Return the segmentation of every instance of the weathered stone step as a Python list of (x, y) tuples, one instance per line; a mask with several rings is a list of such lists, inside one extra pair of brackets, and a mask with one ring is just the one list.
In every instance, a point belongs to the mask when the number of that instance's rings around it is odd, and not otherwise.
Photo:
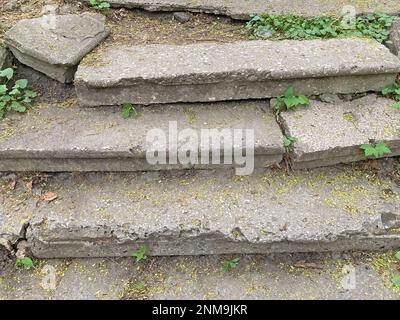
[(183, 10), (195, 12), (202, 12), (227, 15), (233, 18), (247, 20), (253, 15), (268, 12), (283, 14), (300, 14), (308, 16), (333, 15), (341, 15), (349, 10), (346, 6), (353, 6), (355, 14), (362, 14), (374, 12), (382, 12), (395, 14), (400, 12), (400, 3), (396, 0), (389, 0), (385, 1), (375, 0), (365, 0), (361, 2), (357, 0), (348, 0), (344, 2), (340, 0), (245, 0), (180, 0), (108, 0), (112, 7), (139, 8), (151, 11), (176, 11)]
[[(263, 299), (284, 300), (315, 299), (362, 300), (399, 300), (400, 293), (391, 282), (391, 278), (398, 273), (393, 252), (365, 253), (352, 253), (253, 255), (239, 255), (240, 261), (234, 269), (223, 273), (223, 262), (234, 258), (229, 256), (219, 256), (151, 257), (137, 264), (134, 258), (105, 259), (67, 259), (37, 260), (37, 266), (34, 271), (30, 270), (16, 269), (12, 263), (3, 271), (0, 286), (0, 297), (5, 300), (112, 300), (116, 299), (131, 300), (159, 300), (164, 307), (166, 300), (198, 300), (211, 299), (234, 300), (244, 299), (255, 300)], [(50, 270), (55, 270), (57, 277), (53, 284), (48, 282)], [(185, 316), (190, 313), (186, 311)]]
[(299, 92), (309, 95), (327, 93), (347, 93), (375, 91), (393, 83), (400, 70), (400, 60), (385, 47), (374, 41), (359, 39), (334, 39), (330, 40), (292, 41), (248, 41), (224, 44), (195, 44), (182, 46), (164, 45), (156, 45), (125, 47), (112, 47), (89, 57), (79, 66), (75, 79), (76, 88), (80, 103), (84, 106), (117, 105), (127, 102), (146, 105), (157, 103), (216, 101), (267, 98), (282, 95), (286, 88), (291, 85)]
[[(58, 198), (50, 202), (39, 200), (33, 210), (26, 236), (35, 256), (42, 258), (131, 256), (140, 246), (145, 246), (149, 255), (191, 255), (245, 253), (374, 250), (400, 247), (400, 188), (388, 179), (380, 179), (371, 172), (345, 168), (320, 169), (288, 175), (281, 171), (263, 171), (248, 177), (237, 177), (226, 171), (200, 171), (188, 173), (168, 174), (156, 172), (148, 173), (90, 173), (75, 175), (56, 175), (48, 181), (42, 193), (53, 192)], [(15, 208), (24, 206), (24, 197), (18, 197), (10, 192), (4, 194), (5, 214), (18, 213)], [(7, 198), (17, 198), (21, 201), (12, 201)]]
[(348, 102), (339, 102), (335, 104), (314, 101), (307, 107), (301, 107), (296, 110), (281, 113), (282, 125), (285, 135), (297, 138), (292, 155), (292, 167), (296, 169), (320, 167), (362, 160), (366, 158), (360, 146), (364, 144), (374, 144), (382, 141), (389, 147), (392, 152), (382, 156), (387, 157), (400, 155), (400, 112), (393, 107), (395, 100), (380, 98), (375, 95), (368, 95), (364, 97)]
[[(236, 160), (235, 152), (246, 154), (246, 145), (242, 143), (242, 139), (250, 139), (243, 130), (250, 129), (254, 130), (254, 143), (255, 167), (262, 167), (282, 161), (285, 150), (282, 144), (283, 135), (272, 113), (268, 108), (268, 101), (248, 101), (224, 103), (179, 105), (166, 105), (137, 109), (138, 115), (124, 120), (120, 108), (80, 109), (75, 103), (39, 105), (31, 110), (29, 115), (23, 116), (15, 115), (0, 122), (0, 171), (136, 171), (193, 168), (200, 169), (240, 166)], [(179, 134), (179, 151), (186, 150), (199, 151), (198, 164), (183, 164), (181, 160), (176, 164), (169, 162), (165, 164), (155, 164), (148, 161), (146, 155), (155, 145), (152, 139), (145, 138), (153, 129), (161, 129), (165, 135), (167, 142), (159, 141), (158, 150), (174, 150), (168, 139)], [(210, 163), (206, 164), (201, 160), (202, 154), (207, 155), (205, 146), (200, 145), (202, 129), (217, 129), (222, 135), (225, 128), (232, 137), (234, 142), (230, 149), (234, 155), (224, 155), (224, 142), (218, 134), (215, 141), (210, 147), (210, 153), (221, 154), (221, 162), (213, 163), (210, 155)], [(185, 144), (184, 129), (192, 129), (197, 139)], [(237, 139), (233, 137), (235, 128), (244, 135)], [(176, 135), (172, 131), (176, 124)], [(233, 164), (228, 163), (229, 158)]]

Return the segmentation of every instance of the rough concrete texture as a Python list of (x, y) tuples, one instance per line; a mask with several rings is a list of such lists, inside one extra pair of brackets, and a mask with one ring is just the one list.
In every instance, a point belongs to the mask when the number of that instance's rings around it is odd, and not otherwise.
[(334, 105), (316, 101), (312, 101), (310, 106), (298, 108), (297, 110), (281, 113), (282, 125), (287, 136), (291, 136), (297, 138), (292, 155), (293, 168), (308, 168), (335, 165), (336, 164), (357, 161), (365, 159), (364, 151), (360, 149), (360, 145), (384, 141), (393, 153), (384, 155), (385, 157), (390, 156), (400, 155), (400, 113), (392, 107), (396, 101), (390, 99), (380, 98), (375, 95), (368, 95), (359, 99)]
[[(214, 299), (283, 300), (350, 299), (359, 300), (370, 299), (374, 300), (387, 299), (399, 300), (400, 292), (389, 280), (398, 273), (393, 253), (359, 253), (355, 252), (350, 254), (298, 255), (240, 256), (240, 262), (236, 268), (225, 273), (222, 272), (222, 261), (232, 258), (225, 256), (182, 257), (154, 258), (149, 259), (137, 265), (132, 258), (111, 259), (37, 260), (35, 270), (10, 270), (0, 278), (0, 299), (13, 299), (24, 300), (29, 299), (114, 300), (119, 299), (142, 300), (152, 299), (161, 300), (177, 299), (202, 300)], [(55, 278), (55, 283), (51, 290), (46, 290), (51, 282)]]
[[(262, 167), (282, 161), (285, 151), (282, 144), (283, 136), (267, 101), (234, 102), (224, 103), (180, 105), (166, 105), (137, 109), (138, 114), (128, 119), (123, 119), (120, 108), (80, 109), (72, 99), (63, 104), (41, 104), (30, 110), (27, 116), (11, 115), (0, 123), (0, 171), (134, 171), (180, 169), (185, 168), (219, 168), (226, 163), (226, 167), (241, 167), (242, 165), (234, 161), (230, 165), (222, 155), (221, 164), (206, 164), (200, 160), (204, 148), (200, 145), (201, 129), (228, 130), (231, 135), (235, 129), (254, 129), (255, 165)], [(198, 150), (198, 164), (150, 164), (146, 158), (146, 153), (154, 148), (155, 144), (146, 137), (150, 130), (161, 129), (165, 133), (167, 146), (160, 140), (157, 149), (168, 150), (173, 148), (168, 142), (169, 133), (173, 134), (169, 127), (169, 121), (176, 122), (179, 135), (185, 129), (193, 129), (197, 138), (188, 145), (187, 135), (178, 138), (178, 151), (189, 150)], [(224, 152), (224, 140), (217, 136), (216, 142), (210, 146), (210, 152)], [(246, 146), (236, 140), (230, 150), (244, 154)], [(242, 139), (249, 139), (244, 131)]]
[(11, 55), (9, 51), (5, 48), (0, 46), (0, 70), (2, 70), (11, 66)]
[(9, 180), (4, 180), (0, 178), (0, 240), (3, 239), (10, 242), (14, 246), (19, 239), (24, 237), (26, 227), (36, 207), (38, 199), (34, 197), (20, 184), (14, 186), (15, 179)]
[(388, 45), (394, 54), (399, 56), (400, 58), (400, 19), (399, 17), (395, 19), (392, 28), (390, 38)]
[(224, 44), (210, 43), (194, 44), (182, 46), (164, 45), (156, 45), (125, 47), (113, 47), (89, 57), (79, 66), (75, 80), (77, 93), (82, 106), (118, 105), (128, 102), (139, 104), (233, 100), (274, 97), (281, 95), (289, 85), (293, 85), (296, 90), (304, 94), (313, 95), (325, 93), (352, 93), (379, 90), (388, 85), (393, 83), (400, 69), (400, 60), (390, 53), (388, 49), (375, 41), (360, 39), (334, 39), (328, 40), (295, 41), (248, 41)]
[(84, 13), (80, 15), (46, 15), (39, 18), (22, 20), (17, 23), (13, 28), (6, 32), (6, 41), (14, 55), (20, 62), (29, 66), (63, 83), (73, 82), (76, 67), (84, 56), (91, 51), (103, 40), (108, 36), (108, 31), (105, 26), (105, 18), (98, 14)]
[(353, 6), (355, 14), (363, 14), (373, 12), (383, 12), (395, 14), (400, 13), (400, 3), (396, 0), (365, 0), (361, 1), (357, 0), (245, 0), (166, 0), (108, 0), (113, 7), (140, 8), (151, 11), (176, 11), (185, 10), (195, 12), (203, 12), (226, 15), (236, 19), (241, 19), (246, 20), (255, 14), (260, 14), (265, 12), (269, 12), (281, 14), (299, 14), (308, 16), (329, 15), (344, 15), (346, 7)]
[(94, 173), (76, 175), (60, 179), (55, 178), (47, 184), (46, 190), (56, 193), (59, 197), (50, 203), (41, 201), (27, 229), (27, 237), (34, 255), (41, 258), (86, 257), (114, 257), (129, 256), (142, 245), (146, 246), (150, 255), (192, 255), (215, 254), (362, 250), (376, 250), (400, 247), (400, 222), (400, 188), (389, 179), (380, 179), (369, 172), (344, 168), (334, 168), (288, 175), (280, 171), (260, 171), (248, 177), (237, 177), (226, 171), (204, 171), (177, 173), (98, 174)]

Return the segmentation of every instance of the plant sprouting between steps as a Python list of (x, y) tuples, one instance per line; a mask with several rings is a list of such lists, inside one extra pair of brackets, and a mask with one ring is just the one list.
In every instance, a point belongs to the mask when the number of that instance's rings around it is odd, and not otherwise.
[(304, 95), (295, 96), (294, 94), (294, 90), (292, 86), (291, 86), (285, 91), (284, 96), (277, 97), (274, 108), (277, 118), (285, 107), (287, 111), (288, 110), (294, 109), (299, 106), (306, 106), (310, 104), (310, 102), (309, 98)]
[(297, 138), (289, 136), (284, 136), (283, 139), (283, 145), (286, 151), (288, 152), (293, 151), (294, 145), (297, 140)]
[(28, 81), (25, 79), (21, 79), (14, 81), (14, 71), (11, 67), (0, 71), (0, 118), (3, 118), (7, 112), (15, 111), (14, 112), (24, 113), (31, 103), (33, 98), (37, 96), (36, 92), (27, 89), (28, 85)]
[(223, 265), (222, 270), (224, 273), (236, 268), (238, 264), (240, 261), (240, 257), (234, 257), (234, 258), (226, 260), (223, 261)]
[(137, 263), (139, 263), (147, 259), (146, 251), (147, 251), (146, 247), (142, 246), (137, 251), (133, 253), (133, 257), (135, 258)]
[(135, 116), (137, 115), (137, 112), (133, 105), (129, 103), (124, 103), (122, 106), (122, 117), (125, 119), (127, 119), (131, 117), (132, 115)]
[[(395, 276), (392, 279), (392, 283), (398, 288), (400, 288), (400, 274)], [(395, 257), (400, 265), (400, 251), (398, 251), (395, 255)]]
[(378, 158), (382, 157), (386, 154), (390, 154), (392, 152), (390, 148), (383, 142), (379, 142), (375, 144), (364, 144), (360, 146), (360, 150), (361, 148), (363, 150), (366, 157), (373, 157)]
[(102, 11), (108, 11), (110, 8), (110, 3), (108, 1), (104, 0), (90, 0), (90, 5), (97, 10)]
[(382, 91), (382, 95), (393, 99), (397, 101), (392, 107), (398, 110), (400, 110), (400, 84), (395, 83), (395, 84), (392, 85), (383, 89)]
[(29, 270), (33, 268), (34, 268), (34, 264), (31, 258), (27, 257), (23, 257), (25, 258), (19, 258), (17, 259), (15, 264), (16, 268), (24, 268), (25, 270)]
[(294, 40), (323, 38), (323, 39), (354, 36), (372, 38), (382, 43), (388, 40), (394, 17), (381, 13), (374, 13), (349, 19), (328, 16), (306, 17), (294, 15), (275, 15), (266, 13), (264, 14), (255, 16), (252, 20), (247, 23), (247, 27), (252, 33), (253, 38), (296, 39)]

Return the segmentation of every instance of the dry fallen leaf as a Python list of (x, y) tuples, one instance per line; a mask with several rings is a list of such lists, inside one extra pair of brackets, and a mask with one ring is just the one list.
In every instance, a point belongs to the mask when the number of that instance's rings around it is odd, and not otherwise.
[(50, 202), (58, 198), (58, 195), (56, 193), (52, 192), (48, 192), (46, 193), (41, 196), (41, 200), (48, 202)]

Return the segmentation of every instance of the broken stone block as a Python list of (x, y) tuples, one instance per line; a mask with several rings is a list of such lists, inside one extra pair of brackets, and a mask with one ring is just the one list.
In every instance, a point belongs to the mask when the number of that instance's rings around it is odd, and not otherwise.
[(341, 163), (348, 163), (367, 159), (364, 153), (359, 147), (363, 144), (369, 144), (377, 142), (384, 142), (391, 150), (391, 154), (385, 154), (384, 157), (391, 157), (400, 155), (400, 113), (392, 107), (395, 101), (371, 94), (359, 99), (334, 105), (317, 101), (312, 101), (310, 106), (297, 108), (298, 109), (281, 113), (283, 127), (286, 135), (297, 139), (291, 155), (293, 169), (305, 169), (335, 165)]
[(105, 25), (105, 17), (99, 14), (84, 13), (80, 15), (45, 15), (39, 18), (23, 20), (20, 21), (6, 33), (6, 42), (15, 56), (20, 62), (33, 68), (62, 83), (72, 83), (77, 66), (83, 57), (90, 52), (102, 41), (108, 36), (109, 32)]

